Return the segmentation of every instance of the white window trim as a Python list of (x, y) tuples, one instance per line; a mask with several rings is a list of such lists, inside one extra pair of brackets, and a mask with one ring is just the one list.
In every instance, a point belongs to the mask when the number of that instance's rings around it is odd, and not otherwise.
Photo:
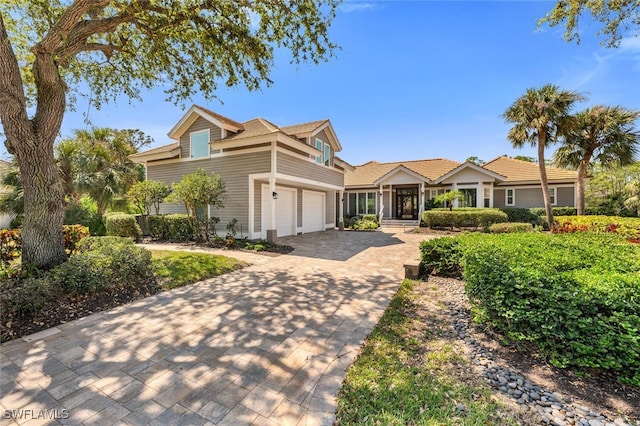
[(558, 197), (557, 196), (557, 188), (555, 187), (549, 187), (549, 194), (551, 199), (551, 192), (553, 192), (553, 200), (551, 203), (552, 206), (557, 206)]
[[(323, 150), (323, 163), (326, 167), (330, 167), (331, 165), (331, 148), (329, 144), (325, 142), (324, 141)], [(327, 147), (328, 149), (328, 159), (327, 156)]]
[[(190, 133), (189, 141), (190, 145), (189, 150), (190, 148), (190, 159), (200, 159), (209, 158), (211, 154), (210, 149), (209, 143), (211, 139), (210, 138), (210, 129), (207, 129), (203, 130), (191, 132)], [(196, 157), (193, 156), (192, 141), (193, 136), (197, 134), (204, 134), (202, 133), (206, 133), (207, 137), (207, 154), (206, 156)]]
[(316, 164), (320, 165), (324, 165), (324, 142), (320, 139), (316, 139), (315, 142), (315, 148), (320, 151), (320, 154), (316, 156)]
[[(349, 194), (356, 194), (356, 198), (355, 202), (356, 204), (355, 209), (356, 215), (376, 214), (379, 210), (379, 201), (378, 192), (369, 190), (371, 191), (355, 191), (345, 192), (346, 208), (346, 212), (350, 215), (350, 205)], [(359, 201), (360, 194), (364, 194), (365, 200), (365, 206), (368, 206), (368, 194), (375, 194), (374, 198), (375, 204), (374, 209), (375, 213), (360, 212), (358, 211), (359, 207), (358, 201)]]
[[(513, 188), (506, 188), (505, 191), (505, 206), (513, 207), (516, 203), (515, 194), (515, 189)], [(512, 191), (512, 197), (511, 195), (512, 201), (510, 204), (508, 201), (509, 195), (509, 191)]]

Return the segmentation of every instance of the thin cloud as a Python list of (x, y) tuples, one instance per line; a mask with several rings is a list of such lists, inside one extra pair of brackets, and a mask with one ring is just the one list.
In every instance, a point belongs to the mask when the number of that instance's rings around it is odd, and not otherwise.
[(339, 10), (345, 13), (361, 12), (376, 9), (379, 7), (379, 4), (368, 2), (346, 1), (338, 6)]

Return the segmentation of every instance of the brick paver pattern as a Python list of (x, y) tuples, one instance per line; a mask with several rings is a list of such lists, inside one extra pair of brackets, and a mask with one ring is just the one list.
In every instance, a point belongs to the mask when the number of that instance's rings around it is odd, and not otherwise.
[(349, 366), (357, 356), (360, 346), (379, 319), (401, 282), (405, 259), (418, 256), (418, 244), (425, 236), (407, 233), (329, 231), (279, 239), (280, 243), (295, 246), (291, 254), (273, 257), (238, 253), (238, 257), (251, 261), (253, 265), (226, 275), (163, 293), (114, 309), (89, 316), (0, 346), (0, 408), (3, 414), (0, 424), (191, 425), (217, 424), (224, 425), (331, 425), (335, 420), (335, 398)]

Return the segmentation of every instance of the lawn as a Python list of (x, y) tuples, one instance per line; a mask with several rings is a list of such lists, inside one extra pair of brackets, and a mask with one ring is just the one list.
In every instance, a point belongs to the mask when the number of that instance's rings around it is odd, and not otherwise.
[(432, 316), (433, 308), (425, 308), (424, 303), (433, 303), (432, 297), (420, 297), (421, 293), (430, 291), (427, 284), (405, 280), (379, 322), (366, 341), (359, 356), (348, 372), (337, 400), (337, 424), (348, 425), (385, 425), (522, 424), (523, 419), (493, 398), (490, 390), (472, 370), (462, 348), (454, 343), (455, 339), (448, 338), (446, 321)]
[(154, 274), (164, 290), (180, 287), (195, 282), (210, 278), (242, 268), (247, 264), (236, 259), (224, 256), (199, 253), (159, 250), (151, 250), (152, 256), (152, 266)]

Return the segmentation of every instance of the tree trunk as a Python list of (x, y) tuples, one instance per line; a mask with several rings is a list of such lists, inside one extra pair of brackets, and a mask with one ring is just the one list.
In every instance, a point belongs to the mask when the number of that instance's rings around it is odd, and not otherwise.
[[(64, 196), (53, 155), (53, 149), (45, 150), (38, 149), (37, 154), (29, 154), (22, 144), (16, 151), (23, 183), (25, 212), (22, 235), (22, 259), (23, 269), (34, 267), (41, 269), (48, 269), (67, 260), (64, 248), (62, 227), (64, 211)], [(36, 142), (35, 147), (43, 143)]]
[(577, 215), (584, 215), (585, 205), (584, 193), (585, 191), (584, 185), (587, 173), (588, 162), (582, 161), (578, 169), (578, 175), (576, 185), (576, 199)]
[(553, 214), (550, 199), (548, 185), (548, 181), (546, 171), (546, 167), (544, 155), (546, 142), (545, 136), (543, 132), (539, 132), (538, 141), (538, 159), (540, 174), (540, 178), (545, 209), (550, 231), (553, 231), (555, 228)]
[(5, 144), (8, 151), (16, 157), (20, 170), (24, 194), (24, 221), (22, 235), (22, 261), (23, 269), (34, 267), (41, 269), (47, 269), (65, 261), (67, 257), (64, 250), (62, 230), (64, 206), (63, 188), (60, 182), (53, 154), (53, 143), (60, 129), (66, 104), (65, 93), (66, 87), (60, 76), (57, 64), (53, 55), (36, 46), (34, 51), (33, 75), (37, 90), (37, 104), (34, 117), (30, 120), (27, 113), (27, 103), (19, 67), (0, 14), (0, 118), (6, 138)]

